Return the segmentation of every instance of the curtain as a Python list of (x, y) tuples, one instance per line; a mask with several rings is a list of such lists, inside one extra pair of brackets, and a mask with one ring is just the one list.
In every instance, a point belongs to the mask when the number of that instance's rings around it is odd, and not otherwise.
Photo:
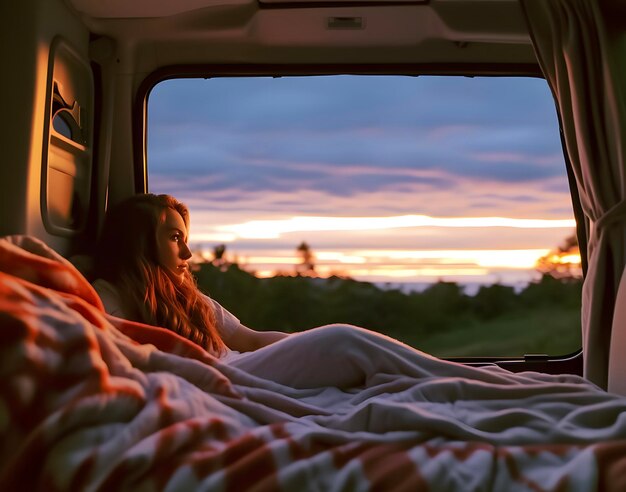
[(585, 377), (606, 390), (612, 323), (616, 293), (626, 262), (626, 125), (625, 96), (626, 34), (624, 28), (625, 10), (619, 1), (577, 0), (520, 0), (527, 21), (535, 52), (543, 72), (553, 93), (562, 123), (565, 145), (575, 177), (585, 219), (588, 238), (587, 258), (588, 267), (583, 286), (581, 318)]

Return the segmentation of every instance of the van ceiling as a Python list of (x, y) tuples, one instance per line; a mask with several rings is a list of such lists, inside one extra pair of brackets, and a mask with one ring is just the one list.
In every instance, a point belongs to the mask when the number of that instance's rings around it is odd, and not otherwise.
[(295, 2), (244, 0), (65, 0), (94, 34), (112, 37), (121, 49), (135, 59), (151, 60), (145, 68), (151, 70), (170, 65), (220, 63), (271, 63), (304, 64), (322, 63), (387, 64), (537, 64), (522, 12), (517, 0), (360, 1), (336, 2), (299, 0)]

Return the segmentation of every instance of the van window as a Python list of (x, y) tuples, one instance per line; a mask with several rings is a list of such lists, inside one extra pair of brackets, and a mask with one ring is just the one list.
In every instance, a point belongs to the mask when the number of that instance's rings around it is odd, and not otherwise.
[(252, 328), (297, 331), (333, 322), (351, 323), (387, 334), (440, 357), (484, 356), (565, 355), (580, 349), (580, 262), (575, 243), (573, 210), (554, 104), (545, 80), (527, 77), (391, 76), (346, 75), (293, 77), (226, 77), (166, 80), (153, 87), (148, 102), (148, 183), (150, 192), (172, 194), (190, 206), (192, 223), (189, 243), (198, 261), (196, 272), (199, 286)]

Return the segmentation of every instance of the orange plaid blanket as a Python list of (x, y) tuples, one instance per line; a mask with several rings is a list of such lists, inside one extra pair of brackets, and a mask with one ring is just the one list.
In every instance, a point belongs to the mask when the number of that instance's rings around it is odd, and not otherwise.
[(197, 346), (164, 329), (129, 322), (106, 315), (94, 290), (73, 266), (37, 240), (26, 237), (0, 238), (0, 490), (234, 490), (436, 490), (575, 490), (626, 491), (626, 399), (606, 393), (576, 377), (473, 369), (416, 354), (415, 363), (428, 367), (429, 377), (393, 379), (392, 374), (366, 387), (299, 389), (260, 378), (222, 363)]

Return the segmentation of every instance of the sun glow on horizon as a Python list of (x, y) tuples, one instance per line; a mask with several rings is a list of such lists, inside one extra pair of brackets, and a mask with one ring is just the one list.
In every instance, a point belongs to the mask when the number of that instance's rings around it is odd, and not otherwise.
[[(316, 275), (322, 277), (337, 275), (368, 281), (430, 281), (443, 278), (466, 279), (471, 280), (479, 277), (502, 278), (509, 277), (518, 280), (522, 274), (530, 279), (536, 273), (535, 269), (538, 259), (549, 253), (549, 249), (463, 249), (451, 250), (363, 249), (349, 249), (345, 251), (329, 250), (313, 251)], [(237, 256), (241, 259), (243, 268), (261, 278), (271, 277), (280, 274), (295, 274), (296, 268), (301, 262), (294, 250), (256, 251), (238, 251)]]
[(452, 228), (482, 228), (501, 227), (530, 229), (571, 228), (575, 227), (575, 219), (532, 219), (497, 217), (445, 217), (441, 218), (422, 215), (403, 215), (386, 217), (377, 216), (369, 217), (335, 217), (313, 216), (297, 216), (284, 219), (254, 220), (236, 224), (215, 226), (215, 230), (233, 240), (237, 238), (248, 239), (276, 239), (285, 234), (300, 232), (357, 231), (385, 230), (403, 228), (433, 227)]
[[(193, 243), (229, 244), (228, 253), (237, 257), (243, 268), (262, 278), (276, 275), (295, 274), (302, 261), (295, 249), (286, 248), (285, 243), (290, 241), (288, 234), (297, 234), (308, 239), (324, 233), (343, 238), (346, 246), (339, 249), (311, 243), (316, 275), (322, 277), (342, 275), (360, 280), (380, 282), (420, 282), (446, 278), (461, 282), (481, 278), (495, 280), (508, 278), (517, 283), (522, 275), (530, 281), (537, 273), (537, 261), (551, 252), (550, 248), (457, 248), (388, 248), (376, 247), (382, 234), (397, 234), (400, 229), (421, 228), (504, 228), (529, 230), (536, 229), (570, 229), (575, 227), (575, 219), (536, 219), (501, 217), (433, 217), (426, 215), (396, 215), (385, 217), (381, 216), (359, 217), (297, 216), (283, 219), (253, 220), (201, 227), (199, 233), (190, 235)], [(273, 243), (277, 239), (282, 239), (281, 244)], [(349, 240), (352, 232), (356, 240)]]
[(440, 265), (471, 265), (481, 267), (501, 267), (515, 269), (528, 269), (533, 267), (538, 259), (548, 253), (549, 249), (490, 249), (488, 250), (366, 250), (355, 252), (355, 254), (366, 258), (366, 262), (375, 261), (388, 262), (402, 260), (408, 262), (427, 262)]
[(569, 253), (571, 254), (558, 255), (554, 255), (550, 256), (550, 260), (555, 264), (581, 264), (581, 255), (578, 253)]

